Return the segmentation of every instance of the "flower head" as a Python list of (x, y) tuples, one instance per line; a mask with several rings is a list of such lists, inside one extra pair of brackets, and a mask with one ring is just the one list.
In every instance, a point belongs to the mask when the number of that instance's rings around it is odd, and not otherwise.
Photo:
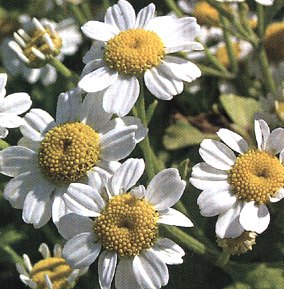
[[(203, 141), (200, 148), (200, 154), (205, 162), (197, 164), (193, 168), (192, 175), (190, 181), (194, 186), (204, 191), (200, 195), (197, 202), (201, 210), (201, 214), (208, 217), (219, 215), (216, 225), (216, 235), (221, 238), (237, 237), (245, 231), (252, 231), (260, 234), (268, 227), (270, 220), (270, 215), (266, 205), (270, 202), (276, 202), (283, 198), (284, 188), (284, 178), (283, 153), (280, 154), (280, 161), (275, 155), (279, 153), (284, 147), (284, 130), (280, 128), (270, 132), (269, 128), (264, 120), (255, 120), (255, 131), (258, 149), (250, 149), (248, 144), (242, 137), (235, 133), (226, 129), (219, 129), (218, 135), (226, 145), (218, 141), (208, 139)], [(236, 151), (240, 155), (236, 157), (232, 150)]]
[(175, 19), (171, 16), (155, 17), (155, 7), (152, 3), (140, 11), (136, 17), (135, 12), (130, 3), (125, 0), (120, 0), (117, 4), (107, 10), (104, 23), (96, 21), (89, 21), (82, 28), (83, 33), (96, 41), (83, 59), (86, 64), (79, 83), (80, 87), (89, 92), (104, 90), (104, 110), (123, 116), (128, 113), (136, 101), (139, 94), (139, 86), (138, 77), (144, 76), (145, 84), (152, 94), (161, 99), (168, 100), (183, 90), (183, 81), (191, 82), (201, 75), (199, 68), (191, 62), (166, 54), (184, 50), (202, 50), (202, 45), (194, 41), (199, 29), (195, 18), (187, 17), (180, 19)]
[[(134, 159), (127, 159), (107, 182), (104, 188), (100, 187), (81, 184), (71, 184), (64, 197), (67, 205), (74, 213), (63, 216), (60, 220), (58, 226), (59, 232), (68, 240), (63, 250), (63, 256), (72, 268), (80, 268), (90, 265), (100, 255), (98, 263), (99, 281), (102, 288), (110, 288), (116, 270), (115, 283), (117, 288), (159, 288), (167, 284), (169, 276), (166, 264), (180, 264), (185, 251), (169, 239), (159, 239), (158, 223), (189, 227), (193, 225), (189, 219), (171, 207), (180, 199), (185, 187), (185, 183), (180, 177), (176, 169), (166, 169), (154, 177), (147, 188), (142, 185), (129, 190), (142, 175), (144, 168), (144, 160)], [(100, 254), (101, 249), (105, 250)]]
[(24, 117), (25, 122), (20, 128), (24, 136), (19, 142), (17, 146), (12, 146), (0, 152), (0, 172), (13, 178), (5, 188), (4, 197), (11, 202), (12, 206), (16, 208), (23, 208), (23, 218), (26, 223), (33, 223), (36, 228), (44, 225), (50, 218), (52, 213), (53, 222), (57, 223), (59, 217), (67, 212), (62, 196), (71, 182), (87, 182), (89, 174), (99, 172), (109, 176), (120, 165), (117, 161), (129, 155), (137, 143), (143, 139), (147, 133), (147, 129), (143, 126), (137, 118), (129, 117), (110, 120), (111, 116), (102, 109), (102, 96), (86, 96), (82, 104), (81, 100), (81, 91), (77, 89), (60, 95), (58, 101), (56, 116), (56, 121), (46, 112), (40, 109), (33, 109)]
[(54, 249), (53, 258), (48, 247), (45, 243), (42, 243), (39, 248), (39, 252), (42, 254), (44, 259), (38, 262), (33, 266), (28, 256), (26, 255), (23, 256), (26, 267), (20, 264), (16, 264), (17, 269), (20, 275), (20, 278), (24, 284), (28, 286), (33, 289), (68, 289), (73, 287), (77, 278), (88, 270), (88, 267), (81, 269), (72, 269), (61, 256), (62, 250), (59, 244), (55, 244)]
[(32, 102), (29, 95), (26, 93), (17, 93), (11, 94), (5, 97), (6, 93), (5, 87), (7, 80), (7, 74), (2, 73), (0, 76), (0, 138), (3, 138), (7, 136), (8, 132), (7, 128), (14, 128), (18, 127), (24, 123), (23, 119), (19, 115), (27, 111), (31, 106)]

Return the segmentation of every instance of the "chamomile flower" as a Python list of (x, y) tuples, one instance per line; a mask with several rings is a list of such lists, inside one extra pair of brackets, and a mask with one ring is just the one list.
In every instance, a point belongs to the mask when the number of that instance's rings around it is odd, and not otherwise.
[(89, 21), (82, 28), (83, 33), (92, 39), (96, 40), (83, 59), (86, 64), (78, 85), (87, 92), (104, 91), (104, 108), (107, 112), (116, 113), (120, 116), (126, 115), (135, 103), (138, 97), (140, 87), (138, 79), (144, 77), (146, 86), (152, 94), (161, 99), (166, 100), (172, 99), (173, 95), (181, 93), (183, 89), (183, 81), (191, 82), (201, 75), (200, 69), (194, 64), (183, 59), (167, 55), (167, 54), (183, 50), (199, 50), (203, 48), (201, 44), (193, 41), (199, 32), (199, 26), (194, 17), (187, 17), (180, 19), (175, 19), (170, 16), (155, 17), (155, 7), (152, 3), (140, 11), (136, 17), (135, 12), (130, 3), (125, 0), (120, 0), (117, 4), (107, 10), (104, 23), (96, 21)]
[(23, 119), (19, 115), (27, 111), (31, 106), (32, 102), (29, 95), (23, 92), (19, 93), (15, 93), (5, 96), (6, 92), (5, 88), (7, 81), (7, 74), (1, 73), (0, 76), (0, 138), (5, 138), (8, 134), (7, 128), (14, 128), (18, 127), (24, 123)]
[(24, 118), (26, 122), (21, 128), (23, 135), (17, 146), (12, 146), (0, 152), (0, 172), (13, 178), (7, 185), (4, 191), (4, 198), (10, 201), (11, 205), (16, 208), (23, 208), (23, 220), (27, 223), (32, 223), (36, 229), (47, 223), (51, 216), (56, 224), (60, 216), (67, 212), (62, 196), (67, 190), (68, 185), (73, 182), (87, 181), (88, 175), (93, 171), (105, 172), (106, 176), (112, 173), (119, 165), (117, 161), (129, 155), (137, 143), (144, 138), (148, 130), (141, 124), (137, 118), (129, 118), (117, 120), (110, 120), (111, 116), (102, 109), (102, 96), (87, 97), (82, 104), (80, 90), (75, 90), (67, 93), (62, 93), (59, 97), (56, 114), (56, 122), (46, 111), (39, 109), (32, 109)]
[(23, 15), (18, 19), (21, 21), (23, 28), (14, 33), (14, 41), (10, 38), (6, 38), (0, 46), (2, 60), (6, 70), (11, 76), (22, 75), (29, 83), (35, 83), (40, 79), (44, 85), (48, 85), (56, 80), (57, 74), (56, 69), (49, 64), (48, 63), (47, 58), (51, 56), (55, 57), (62, 61), (65, 55), (73, 55), (77, 50), (82, 41), (82, 37), (75, 23), (75, 20), (71, 18), (58, 23), (53, 22), (46, 19), (39, 21), (35, 18), (31, 19), (29, 16)]
[(62, 249), (60, 245), (56, 244), (53, 251), (53, 255), (52, 257), (48, 246), (44, 243), (42, 243), (39, 248), (39, 251), (42, 255), (44, 259), (38, 262), (33, 266), (32, 265), (29, 257), (25, 253), (23, 257), (25, 266), (20, 264), (16, 264), (17, 269), (20, 275), (20, 278), (23, 283), (33, 289), (47, 288), (50, 289), (67, 289), (72, 288), (75, 284), (76, 279), (87, 272), (88, 267), (81, 269), (72, 269), (66, 262), (62, 257)]
[[(269, 127), (264, 120), (255, 120), (255, 131), (258, 149), (250, 149), (248, 144), (241, 136), (227, 129), (220, 129), (217, 134), (225, 144), (215, 140), (207, 139), (202, 142), (199, 151), (201, 156), (205, 162), (197, 164), (193, 168), (190, 182), (199, 189), (203, 190), (197, 201), (203, 216), (210, 217), (219, 215), (216, 225), (216, 233), (219, 238), (237, 237), (245, 231), (251, 231), (260, 234), (268, 227), (270, 220), (270, 215), (266, 205), (271, 202), (276, 202), (283, 198), (284, 194), (284, 180), (283, 151), (280, 155), (280, 161), (275, 155), (279, 153), (284, 147), (284, 130), (280, 128), (276, 129), (270, 133)], [(237, 158), (233, 152), (233, 150), (240, 154)]]
[(115, 274), (115, 285), (117, 289), (128, 288), (160, 288), (168, 283), (169, 275), (166, 264), (180, 264), (184, 255), (183, 249), (169, 239), (159, 239), (158, 223), (189, 227), (193, 226), (192, 222), (181, 213), (170, 207), (176, 203), (182, 195), (186, 184), (180, 177), (177, 169), (172, 168), (164, 170), (154, 177), (147, 188), (141, 185), (128, 191), (137, 181), (141, 176), (144, 170), (144, 161), (140, 159), (127, 159), (108, 181), (104, 192), (100, 192), (98, 188), (82, 184), (70, 184), (69, 191), (66, 202), (75, 213), (67, 214), (60, 219), (58, 229), (62, 236), (68, 240), (63, 250), (63, 256), (72, 268), (82, 268), (94, 262), (100, 254), (98, 265), (99, 280), (101, 288), (110, 288)]

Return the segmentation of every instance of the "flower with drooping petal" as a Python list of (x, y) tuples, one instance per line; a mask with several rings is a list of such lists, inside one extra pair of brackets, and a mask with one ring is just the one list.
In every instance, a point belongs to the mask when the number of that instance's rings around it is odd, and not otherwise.
[(80, 269), (72, 269), (66, 262), (62, 257), (62, 250), (61, 245), (55, 244), (52, 258), (50, 251), (48, 247), (45, 243), (42, 243), (39, 248), (39, 251), (42, 255), (44, 259), (38, 262), (34, 265), (33, 267), (29, 258), (25, 253), (23, 256), (25, 267), (21, 264), (17, 263), (16, 266), (19, 273), (21, 281), (26, 285), (33, 289), (47, 288), (50, 289), (67, 289), (72, 288), (75, 284), (76, 279), (87, 272), (88, 267)]
[(5, 128), (14, 128), (18, 127), (24, 123), (23, 119), (19, 115), (27, 111), (31, 106), (32, 102), (28, 94), (23, 92), (19, 93), (15, 93), (5, 96), (6, 92), (5, 88), (7, 80), (7, 74), (1, 72), (0, 77), (0, 138), (5, 138), (8, 134), (8, 130)]
[(145, 85), (153, 95), (164, 100), (172, 99), (173, 95), (181, 93), (183, 89), (183, 81), (191, 82), (201, 75), (200, 69), (195, 64), (183, 59), (167, 55), (182, 50), (200, 50), (204, 47), (199, 43), (193, 41), (199, 32), (199, 26), (194, 17), (188, 17), (177, 19), (170, 16), (155, 17), (155, 7), (153, 3), (141, 10), (136, 17), (135, 12), (131, 4), (125, 0), (121, 0), (107, 10), (104, 23), (96, 21), (89, 21), (82, 28), (83, 33), (92, 39), (96, 40), (83, 59), (86, 64), (79, 82), (79, 86), (88, 92), (104, 91), (104, 108), (107, 112), (116, 113), (120, 116), (126, 115), (131, 109), (138, 98), (140, 87), (138, 79), (144, 77)]
[(4, 198), (8, 200), (14, 208), (23, 208), (23, 220), (27, 223), (32, 223), (36, 229), (46, 224), (52, 215), (53, 222), (56, 224), (60, 216), (68, 212), (62, 197), (71, 182), (86, 182), (89, 175), (98, 172), (103, 173), (108, 177), (120, 165), (117, 161), (128, 156), (134, 148), (137, 142), (141, 141), (147, 133), (146, 129), (137, 118), (131, 117), (110, 120), (111, 116), (102, 109), (102, 96), (97, 95), (96, 97), (87, 95), (82, 104), (81, 97), (81, 90), (77, 89), (59, 95), (56, 114), (56, 122), (46, 111), (39, 109), (32, 109), (24, 118), (26, 123), (20, 128), (23, 135), (17, 146), (12, 146), (0, 152), (0, 172), (13, 178), (7, 185), (4, 191)]
[[(190, 182), (199, 189), (203, 190), (197, 201), (203, 216), (210, 217), (219, 215), (216, 225), (216, 233), (219, 238), (234, 238), (240, 236), (245, 230), (255, 232), (258, 234), (262, 233), (268, 227), (270, 220), (270, 214), (266, 205), (270, 202), (276, 202), (283, 198), (284, 194), (284, 166), (282, 165), (284, 152), (284, 130), (281, 128), (276, 129), (271, 132), (265, 121), (261, 120), (255, 120), (255, 132), (258, 148), (256, 149), (250, 149), (248, 143), (239, 135), (227, 129), (220, 129), (217, 134), (225, 144), (215, 140), (207, 139), (202, 142), (199, 151), (201, 156), (205, 162), (197, 164), (193, 168)], [(275, 155), (280, 153), (280, 161)], [(237, 158), (233, 151), (239, 153)]]
[[(65, 196), (67, 206), (76, 213), (68, 214), (59, 219), (58, 229), (61, 235), (68, 240), (63, 250), (63, 256), (72, 268), (80, 268), (88, 266), (96, 260), (99, 255), (98, 266), (99, 281), (101, 288), (109, 289), (115, 274), (115, 285), (117, 289), (132, 288), (160, 288), (168, 283), (169, 275), (166, 264), (180, 264), (184, 255), (183, 249), (169, 239), (159, 239), (158, 223), (188, 227), (193, 226), (192, 222), (184, 215), (171, 207), (179, 200), (183, 193), (186, 183), (180, 177), (177, 169), (172, 168), (164, 170), (154, 177), (147, 188), (141, 185), (130, 190), (136, 183), (144, 171), (144, 161), (140, 159), (127, 159), (108, 181), (104, 190), (100, 191), (102, 187), (90, 186), (83, 184), (71, 184)], [(100, 254), (101, 249), (105, 250)]]

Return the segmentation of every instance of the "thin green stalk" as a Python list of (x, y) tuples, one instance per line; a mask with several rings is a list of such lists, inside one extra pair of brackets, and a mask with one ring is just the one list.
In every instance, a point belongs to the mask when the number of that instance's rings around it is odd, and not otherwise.
[(84, 2), (80, 3), (80, 5), (84, 14), (86, 18), (86, 20), (92, 20), (93, 18), (93, 16), (90, 10), (89, 4), (87, 2), (83, 1)]
[(73, 16), (74, 14), (76, 20), (79, 25), (80, 26), (84, 25), (87, 21), (88, 20), (84, 14), (79, 7), (80, 6), (70, 3), (69, 2), (69, 6), (73, 13)]
[(220, 19), (222, 23), (224, 28), (223, 30), (224, 38), (228, 55), (230, 62), (232, 66), (233, 73), (235, 73), (235, 75), (238, 71), (238, 63), (237, 58), (233, 49), (231, 38), (230, 34), (229, 33), (226, 29), (229, 25), (228, 21), (224, 16), (220, 15)]
[(184, 16), (182, 11), (175, 2), (176, 1), (170, 0), (165, 0), (165, 1), (167, 5), (170, 9), (171, 10), (179, 17), (183, 17)]
[(73, 72), (71, 71), (60, 61), (58, 59), (51, 56), (48, 56), (47, 59), (48, 63), (54, 67), (60, 73), (69, 80), (72, 81), (75, 86), (76, 86), (79, 80), (79, 76)]
[(214, 76), (225, 79), (230, 80), (230, 79), (234, 79), (235, 77), (236, 76), (229, 72), (221, 72), (215, 69), (206, 66), (201, 64), (197, 64), (201, 71), (203, 76), (205, 75)]
[(150, 104), (146, 112), (146, 116), (147, 124), (148, 126), (150, 122), (157, 106), (158, 104), (158, 100), (154, 100), (153, 103)]
[(18, 263), (24, 266), (25, 266), (25, 264), (23, 258), (16, 253), (9, 245), (3, 245), (5, 246), (1, 247), (4, 251), (10, 255), (12, 259), (14, 264), (17, 264)]
[(248, 9), (249, 11), (248, 5), (244, 2), (239, 2), (238, 5), (238, 7), (240, 22), (244, 28), (251, 36), (255, 37), (255, 34), (252, 29), (251, 25), (248, 20)]
[(261, 40), (263, 39), (265, 31), (264, 22), (264, 13), (263, 6), (261, 4), (257, 3), (256, 2), (257, 14), (258, 20), (257, 24), (258, 35)]

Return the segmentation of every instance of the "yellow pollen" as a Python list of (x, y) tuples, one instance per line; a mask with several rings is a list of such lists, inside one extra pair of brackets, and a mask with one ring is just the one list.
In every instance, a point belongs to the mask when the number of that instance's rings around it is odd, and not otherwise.
[[(30, 40), (26, 43), (26, 47), (22, 49), (24, 54), (30, 61), (27, 65), (32, 68), (38, 68), (42, 67), (46, 65), (46, 60), (39, 58), (32, 50), (32, 48), (36, 48), (38, 50), (46, 56), (51, 56), (55, 57), (59, 55), (61, 50), (62, 45), (62, 41), (61, 37), (57, 34), (55, 36), (55, 32), (51, 33), (49, 29), (45, 28), (45, 32), (37, 30), (38, 29), (33, 30), (29, 36), (30, 36)], [(54, 50), (51, 50), (50, 46), (45, 41), (43, 36), (46, 32), (50, 37), (55, 48)]]
[(98, 161), (100, 152), (99, 137), (97, 133), (88, 125), (81, 123), (74, 122), (56, 126), (46, 134), (40, 145), (38, 153), (38, 162), (40, 170), (46, 178), (56, 184), (67, 184), (78, 181), (85, 176), (87, 171), (91, 169)]
[(278, 22), (280, 23), (275, 23), (268, 26), (265, 33), (264, 42), (264, 47), (266, 51), (268, 58), (272, 61), (279, 62), (284, 60), (284, 23), (282, 22)]
[[(196, 17), (197, 21), (200, 25), (203, 25), (209, 27), (220, 27), (220, 25), (219, 12), (213, 7), (208, 3), (205, 1), (198, 1), (193, 10), (193, 16)], [(228, 12), (232, 11), (228, 5), (223, 5), (223, 6)]]
[(70, 276), (73, 271), (63, 258), (53, 257), (49, 257), (51, 258), (44, 259), (40, 261), (34, 265), (30, 274), (30, 279), (37, 285), (36, 289), (48, 289), (44, 276), (44, 275), (48, 275), (49, 278), (53, 286), (53, 289), (66, 289), (70, 288), (70, 284), (67, 282), (67, 278)]
[(147, 70), (157, 66), (160, 64), (165, 55), (165, 48), (163, 43), (161, 39), (155, 32), (149, 31), (142, 29), (132, 29), (123, 31), (113, 38), (108, 41), (105, 49), (104, 58), (110, 68), (114, 69), (121, 73), (129, 75), (134, 75), (143, 73)]
[(158, 235), (158, 228), (157, 224), (158, 214), (151, 204), (132, 196), (128, 193), (116, 196), (110, 199), (101, 216), (95, 219), (93, 227), (100, 241), (105, 249), (116, 253), (120, 256), (130, 256), (139, 255), (142, 250), (150, 248)]
[(237, 194), (239, 198), (247, 202), (254, 201), (260, 203), (266, 203), (270, 201), (269, 197), (274, 195), (278, 190), (284, 186), (284, 167), (275, 156), (269, 154), (265, 151), (261, 151), (257, 149), (255, 150), (250, 150), (245, 154), (239, 156), (234, 165), (228, 172), (228, 181), (229, 183)]
[[(230, 58), (229, 58), (226, 46), (224, 45), (222, 45), (216, 50), (215, 55), (216, 59), (227, 68), (230, 68), (231, 64)], [(238, 42), (234, 42), (233, 44), (232, 42), (232, 48), (235, 55), (238, 60), (240, 56), (242, 51), (241, 50), (240, 46)]]

